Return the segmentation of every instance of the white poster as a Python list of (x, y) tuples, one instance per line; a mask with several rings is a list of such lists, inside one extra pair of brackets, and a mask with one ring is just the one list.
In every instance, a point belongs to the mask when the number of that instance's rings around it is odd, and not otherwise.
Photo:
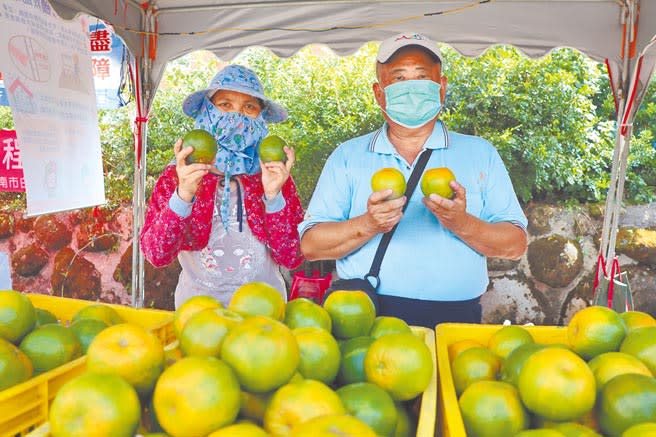
[(27, 216), (86, 207), (105, 203), (102, 161), (88, 34), (88, 23), (82, 17), (69, 21), (61, 20), (44, 0), (0, 0), (0, 65), (20, 144), (27, 197)]

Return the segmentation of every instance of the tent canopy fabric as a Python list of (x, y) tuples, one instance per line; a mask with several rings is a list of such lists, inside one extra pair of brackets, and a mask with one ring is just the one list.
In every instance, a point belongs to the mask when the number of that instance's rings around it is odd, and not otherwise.
[[(401, 32), (421, 33), (436, 41), (447, 44), (465, 56), (477, 56), (494, 44), (511, 44), (530, 57), (540, 57), (557, 47), (572, 47), (598, 61), (606, 63), (616, 102), (618, 131), (604, 218), (601, 249), (610, 263), (615, 253), (615, 237), (618, 226), (632, 122), (656, 65), (656, 0), (282, 0), (112, 0), (49, 0), (55, 11), (66, 20), (85, 13), (111, 23), (133, 55), (131, 67), (137, 113), (135, 128), (134, 234), (138, 235), (143, 224), (145, 201), (145, 161), (147, 117), (158, 84), (167, 62), (187, 53), (201, 49), (210, 50), (222, 59), (230, 59), (250, 46), (264, 46), (280, 56), (289, 56), (308, 44), (323, 43), (339, 54), (350, 54), (369, 41), (379, 41)], [(143, 306), (143, 256), (140, 251), (138, 238), (133, 238), (132, 305)]]

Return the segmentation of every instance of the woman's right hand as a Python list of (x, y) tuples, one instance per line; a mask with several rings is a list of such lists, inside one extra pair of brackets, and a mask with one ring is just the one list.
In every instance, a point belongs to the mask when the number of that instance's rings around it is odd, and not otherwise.
[(191, 202), (197, 190), (201, 180), (213, 167), (213, 165), (196, 163), (187, 165), (185, 161), (186, 157), (193, 152), (193, 147), (182, 147), (183, 143), (182, 139), (178, 139), (174, 146), (174, 150), (176, 163), (176, 171), (178, 178), (178, 194), (181, 199), (187, 202)]

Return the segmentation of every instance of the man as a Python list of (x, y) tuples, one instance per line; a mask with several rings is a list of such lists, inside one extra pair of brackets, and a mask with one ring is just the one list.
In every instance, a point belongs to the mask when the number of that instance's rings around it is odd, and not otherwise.
[[(441, 56), (436, 44), (420, 34), (399, 34), (384, 41), (378, 50), (376, 71), (378, 83), (373, 84), (373, 93), (386, 121), (380, 130), (346, 142), (339, 146), (327, 160), (308, 208), (304, 222), (299, 225), (302, 252), (308, 260), (336, 259), (339, 278), (363, 278), (368, 271), (382, 235), (399, 223), (382, 262), (379, 288), (379, 314), (397, 316), (411, 324), (434, 328), (437, 323), (448, 322), (481, 323), (480, 297), (488, 286), (486, 257), (519, 259), (527, 247), (526, 218), (520, 207), (507, 172), (495, 148), (482, 138), (449, 132), (439, 117), (448, 81), (441, 73)], [(386, 201), (392, 190), (371, 193), (370, 177), (381, 168), (392, 167), (401, 171), (407, 180), (424, 149), (434, 149), (426, 168), (449, 167), (458, 179), (450, 184), (455, 194), (452, 200), (433, 194), (425, 198), (418, 187), (412, 195), (407, 210), (401, 214), (406, 197)]]

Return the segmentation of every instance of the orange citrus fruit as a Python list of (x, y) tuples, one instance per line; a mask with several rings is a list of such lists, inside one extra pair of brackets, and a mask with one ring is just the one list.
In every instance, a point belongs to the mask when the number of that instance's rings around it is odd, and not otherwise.
[(565, 422), (563, 423), (558, 423), (553, 426), (553, 429), (558, 431), (562, 433), (565, 437), (602, 437), (597, 432), (582, 424), (573, 422)]
[(369, 333), (372, 338), (376, 339), (382, 336), (395, 333), (399, 333), (412, 334), (412, 330), (406, 322), (400, 318), (388, 316), (379, 316), (375, 318), (374, 323)]
[(468, 436), (513, 436), (518, 432), (528, 427), (529, 423), (529, 415), (522, 404), (517, 389), (513, 386), (507, 383), (496, 381), (478, 381), (468, 386), (461, 395), (458, 402)]
[(46, 324), (34, 330), (24, 337), (20, 345), (20, 349), (25, 353), (32, 363), (35, 375), (48, 371), (75, 359), (82, 355), (82, 346), (72, 330), (63, 326), (56, 324)]
[(191, 316), (183, 328), (179, 338), (181, 352), (186, 356), (212, 356), (219, 357), (222, 344), (228, 332), (242, 321), (243, 317), (237, 313), (223, 308), (212, 308), (205, 309)]
[(191, 154), (187, 156), (185, 160), (187, 165), (194, 163), (213, 164), (218, 150), (217, 141), (210, 133), (203, 129), (193, 129), (186, 134), (183, 138), (183, 148), (190, 146), (194, 148)]
[(571, 351), (559, 348), (547, 347), (532, 354), (526, 361), (519, 375), (518, 386), (522, 401), (530, 411), (543, 417), (548, 420), (559, 421), (567, 421), (577, 419), (592, 410), (596, 397), (596, 385), (594, 375), (585, 362), (581, 358)]
[(501, 366), (500, 373), (500, 380), (511, 384), (517, 388), (520, 372), (527, 359), (535, 352), (544, 348), (546, 346), (536, 343), (526, 343), (516, 348), (506, 357)]
[(371, 182), (372, 191), (375, 192), (383, 191), (388, 189), (392, 189), (392, 194), (388, 196), (388, 200), (402, 197), (405, 193), (406, 187), (406, 182), (405, 177), (402, 172), (395, 168), (384, 168), (377, 171), (372, 175)]
[(463, 340), (457, 341), (448, 345), (449, 360), (451, 364), (455, 358), (462, 352), (470, 348), (477, 347), (486, 347), (479, 342), (475, 340), (469, 339), (465, 339)]
[(331, 333), (332, 328), (332, 321), (327, 311), (322, 307), (311, 300), (306, 298), (297, 298), (287, 303), (286, 306), (284, 323), (291, 329), (312, 326), (322, 328)]
[(622, 343), (619, 350), (634, 356), (643, 362), (650, 370), (656, 376), (656, 327), (645, 327), (631, 332)]
[(367, 381), (371, 382), (388, 391), (394, 400), (409, 400), (421, 394), (428, 386), (433, 374), (433, 358), (427, 345), (419, 338), (412, 334), (389, 334), (374, 341), (366, 352), (364, 366)]
[(340, 363), (340, 349), (337, 342), (331, 334), (324, 329), (315, 327), (296, 328), (292, 332), (297, 342), (300, 352), (300, 359), (298, 370), (304, 379), (312, 379), (320, 381), (327, 384), (331, 384), (334, 380), (338, 372)]
[(238, 313), (245, 317), (256, 316), (265, 316), (280, 321), (284, 320), (285, 314), (285, 302), (283, 297), (279, 291), (270, 285), (263, 282), (250, 282), (239, 287), (234, 293), (228, 306), (229, 309)]
[(96, 335), (108, 327), (106, 323), (98, 319), (79, 319), (71, 324), (70, 328), (79, 340), (82, 348), (82, 353), (86, 354), (90, 344)]
[(306, 437), (310, 436), (315, 437), (376, 437), (375, 432), (360, 420), (352, 416), (346, 415), (331, 415), (318, 417), (308, 421), (293, 429), (290, 437)]
[(50, 311), (39, 308), (35, 308), (36, 321), (35, 322), (35, 328), (42, 325), (47, 324), (54, 323), (58, 323), (57, 317)]
[(140, 395), (147, 395), (151, 393), (156, 382), (163, 370), (165, 358), (163, 348), (159, 340), (155, 335), (138, 325), (125, 323), (108, 327), (97, 335), (91, 343), (87, 352), (87, 369), (92, 372), (117, 374), (122, 377), (135, 388)]
[(190, 298), (183, 303), (176, 309), (174, 319), (174, 331), (177, 338), (180, 337), (183, 327), (191, 316), (205, 309), (214, 308), (221, 308), (224, 306), (218, 300), (211, 296), (205, 295), (198, 295)]
[(575, 352), (585, 359), (588, 360), (600, 354), (607, 352), (617, 351), (626, 333), (626, 329), (624, 323), (618, 313), (608, 308), (600, 306), (590, 306), (579, 311), (573, 316), (568, 325), (567, 332), (569, 345)]
[(488, 342), (488, 348), (503, 359), (505, 359), (513, 350), (522, 345), (529, 343), (534, 343), (533, 337), (528, 330), (520, 326), (514, 325), (505, 326), (494, 332), (491, 336)]
[(627, 334), (638, 328), (652, 326), (656, 326), (656, 319), (649, 314), (644, 312), (638, 311), (627, 311), (620, 314), (620, 316), (624, 322), (627, 329)]
[(180, 360), (165, 370), (158, 380), (153, 393), (153, 405), (158, 422), (167, 433), (176, 436), (204, 436), (232, 423), (237, 416), (240, 406), (240, 388), (236, 377), (231, 368), (219, 359), (212, 357), (188, 357)]
[(479, 347), (473, 347), (464, 351), (453, 360), (451, 368), (453, 376), (453, 380), (457, 395), (461, 395), (468, 386), (477, 381), (484, 380), (495, 380), (500, 369), (502, 360), (499, 357), (487, 348)]
[(17, 344), (33, 329), (36, 322), (36, 311), (30, 299), (25, 295), (17, 291), (9, 290), (0, 290), (0, 337), (12, 343)]
[(376, 432), (376, 434), (386, 436), (391, 435), (396, 431), (397, 417), (397, 411), (395, 403), (387, 392), (374, 384), (362, 382), (364, 383), (356, 383), (344, 386), (336, 391), (349, 414), (361, 420)]
[(629, 428), (622, 433), (622, 437), (656, 437), (656, 422), (646, 422), (640, 424), (634, 425)]
[(29, 358), (23, 352), (10, 342), (0, 338), (0, 391), (8, 388), (12, 386), (28, 380), (32, 376), (33, 368)]
[(373, 337), (365, 336), (359, 336), (345, 341), (340, 344), (341, 359), (337, 379), (341, 385), (351, 384), (357, 382), (362, 382), (366, 381), (366, 377), (364, 369), (364, 358), (369, 347), (374, 341)]
[(284, 149), (288, 142), (276, 135), (269, 135), (261, 141), (258, 147), (259, 158), (264, 162), (272, 162), (277, 161), (286, 162), (287, 158)]
[(50, 432), (53, 437), (86, 437), (90, 436), (105, 437), (132, 437), (137, 430), (140, 419), (140, 402), (134, 389), (127, 382), (117, 375), (92, 373), (88, 372), (68, 381), (58, 391), (51, 405), (49, 414)]
[(656, 379), (641, 374), (624, 374), (616, 377), (607, 382), (601, 392), (598, 403), (599, 423), (602, 431), (609, 435), (620, 435), (631, 426), (645, 422), (652, 421), (656, 418)]
[(431, 194), (436, 194), (447, 199), (451, 199), (454, 193), (452, 189), (449, 185), (451, 181), (455, 181), (456, 177), (450, 169), (445, 167), (441, 167), (439, 168), (434, 168), (426, 170), (422, 175), (421, 186), (422, 193), (427, 197)]
[(220, 429), (210, 434), (208, 437), (267, 437), (270, 435), (257, 425), (250, 423), (237, 423), (239, 424), (230, 425), (226, 427)]
[(245, 390), (257, 393), (265, 393), (273, 390), (287, 383), (292, 377), (296, 371), (300, 361), (300, 351), (295, 338), (290, 329), (282, 323), (267, 317), (253, 316), (232, 329), (224, 340), (221, 351), (221, 357), (235, 372), (240, 383)]
[(374, 304), (366, 293), (362, 291), (344, 290), (338, 290), (331, 293), (324, 302), (323, 306), (331, 317), (333, 324), (332, 332), (335, 337), (339, 339), (347, 339), (359, 336), (366, 336), (372, 328), (376, 316)]
[(285, 385), (275, 392), (265, 412), (264, 421), (264, 428), (274, 436), (287, 436), (294, 427), (315, 417), (346, 413), (343, 403), (337, 394), (330, 388), (321, 382), (313, 380), (306, 380)]
[(75, 322), (82, 319), (95, 319), (103, 321), (109, 326), (116, 324), (123, 323), (123, 319), (114, 308), (104, 304), (94, 304), (82, 308), (73, 316), (71, 321)]
[(648, 376), (653, 376), (650, 370), (637, 358), (628, 354), (620, 352), (609, 352), (597, 356), (588, 362), (588, 365), (594, 374), (596, 381), (597, 390), (600, 391), (607, 382), (616, 376), (623, 374), (632, 373), (642, 374)]

